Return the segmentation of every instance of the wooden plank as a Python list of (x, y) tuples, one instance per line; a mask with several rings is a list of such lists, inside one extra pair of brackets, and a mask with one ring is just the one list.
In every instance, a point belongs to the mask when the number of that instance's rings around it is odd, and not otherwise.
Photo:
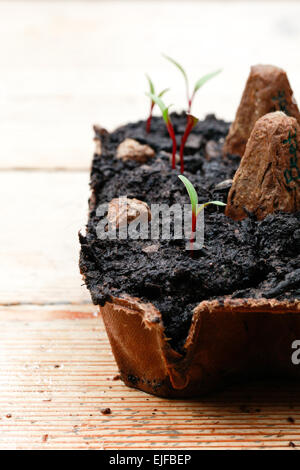
[[(92, 124), (99, 122), (103, 127), (113, 128), (119, 124), (145, 117), (148, 107), (144, 92), (146, 88), (144, 73), (148, 71), (159, 88), (171, 86), (168, 101), (180, 109), (186, 105), (182, 77), (161, 56), (162, 50), (184, 63), (193, 81), (207, 71), (224, 66), (224, 74), (205, 86), (195, 102), (194, 113), (200, 117), (211, 111), (227, 119), (233, 119), (251, 63), (266, 61), (285, 67), (288, 71), (296, 96), (300, 96), (298, 41), (299, 37), (297, 20), (300, 14), (300, 5), (296, 2), (277, 1), (271, 5), (267, 2), (231, 2), (159, 1), (159, 12), (151, 22), (157, 5), (150, 0), (130, 1), (132, 0), (104, 2), (0, 1), (0, 62), (1, 66), (0, 107), (1, 168), (89, 168), (92, 148)], [(245, 18), (248, 26), (245, 32)], [(230, 23), (223, 18), (232, 19)]]
[(84, 228), (87, 218), (87, 203), (89, 195), (89, 176), (87, 172), (0, 172), (0, 206), (2, 221), (0, 236), (1, 275), (0, 282), (0, 304), (21, 303), (75, 303), (90, 302), (90, 297), (87, 290), (83, 285), (78, 266), (79, 248), (78, 231)]
[[(254, 384), (231, 387), (225, 391), (197, 400), (169, 400), (151, 396), (127, 387), (119, 380), (114, 380), (117, 370), (101, 320), (94, 315), (93, 307), (75, 305), (71, 308), (60, 305), (53, 307), (0, 307), (0, 449), (169, 449), (230, 448), (235, 449), (276, 448), (290, 449), (290, 441), (300, 447), (300, 401), (299, 386), (276, 384)], [(111, 408), (112, 414), (103, 415), (100, 410), (107, 407)]]

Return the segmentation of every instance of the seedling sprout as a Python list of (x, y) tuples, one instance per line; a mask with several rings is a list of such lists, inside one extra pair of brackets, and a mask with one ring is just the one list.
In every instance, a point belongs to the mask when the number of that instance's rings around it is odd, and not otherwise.
[(175, 134), (174, 130), (169, 114), (169, 107), (166, 106), (160, 97), (152, 93), (148, 93), (147, 95), (158, 105), (162, 113), (162, 116), (166, 124), (167, 129), (173, 144), (172, 151), (172, 168), (175, 169), (176, 163), (175, 164), (177, 146)]
[(199, 78), (195, 84), (192, 94), (190, 96), (189, 86), (189, 82), (187, 74), (184, 69), (179, 63), (169, 56), (162, 54), (165, 58), (176, 66), (182, 74), (184, 78), (185, 82), (187, 99), (188, 105), (188, 111), (187, 109), (188, 115), (191, 111), (191, 109), (193, 101), (198, 90), (208, 81), (217, 75), (223, 70), (219, 69), (203, 76), (200, 79)]
[(185, 131), (181, 142), (180, 151), (181, 173), (185, 172), (184, 171), (184, 147), (187, 139), (193, 127), (197, 124), (198, 120), (190, 114), (193, 101), (198, 90), (208, 81), (220, 73), (221, 69), (215, 71), (205, 75), (200, 78), (195, 84), (192, 94), (190, 96), (189, 86), (189, 82), (187, 74), (184, 68), (179, 63), (169, 56), (163, 55), (165, 58), (177, 67), (183, 76), (185, 81), (187, 100), (188, 105), (187, 116), (187, 122)]
[[(155, 103), (151, 98), (150, 106), (150, 110), (148, 118), (146, 124), (146, 132), (149, 133), (151, 129), (151, 123), (152, 119), (153, 109), (155, 105)], [(155, 88), (153, 83), (149, 76), (146, 73), (146, 77), (148, 81), (149, 85), (150, 93), (155, 95)], [(169, 89), (167, 88), (163, 90), (158, 94), (158, 97), (162, 97)]]
[(211, 204), (217, 205), (220, 206), (226, 206), (226, 204), (220, 201), (211, 201), (201, 204), (198, 203), (198, 196), (196, 191), (192, 183), (185, 176), (181, 175), (178, 175), (179, 179), (183, 182), (189, 195), (190, 200), (192, 208), (192, 232), (190, 241), (192, 245), (193, 244), (195, 236), (196, 230), (197, 218), (201, 211), (207, 206)]

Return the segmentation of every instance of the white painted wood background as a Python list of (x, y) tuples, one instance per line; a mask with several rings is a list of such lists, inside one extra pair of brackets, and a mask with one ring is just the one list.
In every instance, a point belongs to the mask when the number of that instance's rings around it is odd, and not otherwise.
[(206, 85), (195, 99), (194, 113), (200, 116), (213, 111), (219, 116), (228, 119), (233, 118), (251, 63), (270, 63), (284, 67), (288, 71), (296, 96), (300, 99), (300, 29), (299, 25), (300, 7), (299, 2), (177, 1), (118, 1), (22, 1), (0, 1), (0, 100), (1, 167), (88, 168), (91, 154), (91, 125), (97, 121), (110, 129), (126, 121), (144, 117), (148, 109), (148, 103), (144, 93), (146, 89), (145, 72), (150, 74), (158, 87), (171, 87), (172, 91), (167, 98), (179, 108), (186, 104), (181, 75), (161, 57), (161, 52), (168, 53), (184, 64), (193, 81), (202, 74), (220, 67), (224, 68), (223, 74)]
[(161, 52), (168, 53), (184, 64), (193, 82), (199, 75), (223, 66), (223, 73), (205, 86), (196, 98), (194, 113), (201, 116), (211, 111), (227, 119), (233, 118), (251, 64), (262, 62), (279, 65), (287, 69), (296, 96), (300, 101), (300, 6), (299, 2), (177, 1), (118, 1), (0, 1), (0, 206), (1, 220), (0, 243), (1, 269), (0, 299), (2, 303), (28, 302), (87, 301), (89, 297), (81, 282), (77, 267), (78, 253), (77, 230), (85, 225), (88, 193), (88, 171), (92, 155), (92, 123), (98, 123), (111, 129), (119, 124), (144, 117), (148, 110), (144, 72), (148, 72), (159, 87), (172, 87), (168, 100), (180, 109), (184, 104), (184, 88), (182, 78), (175, 68), (161, 57)]

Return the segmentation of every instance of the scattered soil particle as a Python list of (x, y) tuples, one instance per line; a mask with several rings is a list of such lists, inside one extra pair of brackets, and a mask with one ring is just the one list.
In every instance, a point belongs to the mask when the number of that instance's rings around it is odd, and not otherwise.
[(47, 442), (48, 438), (48, 434), (44, 434), (46, 435), (43, 435), (42, 441), (45, 442)]
[(115, 381), (122, 379), (121, 378), (120, 374), (118, 374), (114, 376), (112, 380)]
[(12, 415), (11, 414), (7, 414), (6, 417), (6, 418), (10, 419), (8, 418), (12, 418)]
[(294, 442), (290, 441), (288, 445), (290, 447), (291, 447), (295, 448), (296, 446), (296, 444)]
[(246, 405), (241, 405), (240, 407), (240, 411), (244, 413), (250, 413), (250, 410), (248, 406)]
[(103, 415), (108, 415), (112, 413), (110, 408), (103, 408), (100, 410)]
[[(101, 140), (102, 153), (94, 155), (91, 173), (91, 185), (90, 212), (85, 236), (80, 235), (81, 250), (80, 259), (80, 268), (95, 305), (103, 305), (113, 296), (129, 295), (154, 304), (161, 312), (166, 335), (174, 349), (181, 351), (190, 326), (194, 307), (203, 300), (223, 300), (228, 294), (233, 298), (273, 298), (292, 301), (300, 296), (300, 238), (299, 234), (300, 213), (273, 213), (260, 222), (252, 215), (241, 221), (234, 221), (225, 215), (222, 207), (210, 205), (205, 210), (205, 246), (191, 257), (184, 239), (156, 240), (158, 250), (146, 249), (154, 244), (152, 239), (132, 239), (100, 240), (97, 236), (96, 228), (101, 219), (95, 212), (99, 204), (108, 203), (114, 198), (126, 195), (145, 202), (149, 205), (163, 203), (171, 206), (176, 203), (182, 205), (190, 203), (184, 186), (178, 179), (179, 171), (172, 171), (168, 154), (173, 149), (163, 119), (154, 117), (150, 134), (145, 133), (145, 121), (130, 123), (109, 134), (96, 136)], [(187, 144), (185, 154), (185, 174), (196, 187), (200, 203), (215, 200), (226, 202), (230, 185), (224, 182), (232, 180), (241, 160), (230, 154), (226, 160), (222, 155), (222, 146), (230, 125), (210, 114), (192, 130), (192, 135), (198, 137), (198, 145)], [(134, 161), (123, 161), (116, 158), (116, 148), (126, 138), (132, 138), (153, 148), (157, 155), (145, 164), (141, 164)], [(171, 117), (179, 144), (186, 123), (186, 115), (173, 113)], [(214, 158), (207, 160), (205, 152), (207, 142), (214, 142)], [(174, 225), (172, 221), (170, 234), (174, 236)]]
[(288, 417), (287, 420), (289, 423), (294, 424), (295, 423), (295, 419), (292, 417)]

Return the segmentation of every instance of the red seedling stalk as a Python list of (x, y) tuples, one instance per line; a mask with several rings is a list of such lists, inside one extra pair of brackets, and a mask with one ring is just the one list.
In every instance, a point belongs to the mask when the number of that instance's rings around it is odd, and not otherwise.
[(193, 242), (195, 237), (196, 228), (197, 222), (197, 216), (195, 212), (193, 210), (192, 215), (192, 229), (191, 242)]
[(188, 137), (191, 131), (198, 121), (198, 119), (190, 114), (188, 114), (187, 117), (187, 122), (184, 134), (181, 141), (180, 150), (180, 162), (181, 172), (183, 175), (184, 171), (184, 148)]
[(194, 90), (190, 98), (188, 96), (188, 115), (191, 112), (192, 104), (195, 97), (195, 92)]
[(166, 122), (167, 129), (169, 134), (172, 141), (172, 169), (175, 169), (176, 165), (176, 154), (177, 146), (175, 134), (174, 129), (171, 122), (169, 118), (168, 119)]
[(153, 110), (155, 103), (152, 101), (151, 103), (149, 116), (147, 120), (146, 127), (146, 132), (149, 133), (151, 128), (152, 115), (153, 111)]
[(195, 212), (193, 210), (192, 212), (192, 232), (190, 240), (190, 249), (192, 257), (193, 255), (193, 250), (195, 238), (197, 223), (197, 216)]
[(225, 206), (227, 205), (220, 201), (211, 201), (198, 205), (198, 198), (197, 193), (192, 183), (183, 175), (178, 175), (179, 179), (183, 182), (189, 195), (192, 208), (192, 232), (191, 236), (190, 241), (191, 250), (193, 250), (194, 243), (196, 234), (197, 218), (201, 211), (208, 205), (212, 204), (220, 206)]

